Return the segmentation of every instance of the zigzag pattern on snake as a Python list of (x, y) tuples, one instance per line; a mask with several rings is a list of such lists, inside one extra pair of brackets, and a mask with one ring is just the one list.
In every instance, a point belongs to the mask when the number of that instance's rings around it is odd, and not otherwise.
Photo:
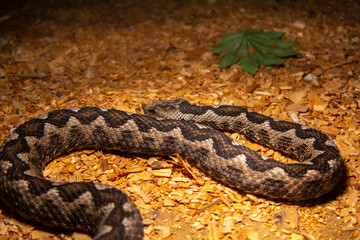
[[(42, 169), (53, 157), (71, 150), (89, 148), (114, 149), (122, 151), (161, 155), (179, 154), (211, 176), (227, 185), (244, 191), (276, 198), (281, 198), (295, 201), (318, 197), (330, 191), (339, 181), (343, 167), (343, 162), (338, 149), (333, 140), (317, 130), (294, 123), (277, 120), (240, 107), (228, 106), (195, 106), (184, 100), (179, 99), (167, 101), (157, 101), (148, 105), (143, 105), (144, 112), (152, 116), (134, 114), (118, 110), (93, 107), (85, 107), (59, 110), (51, 112), (30, 120), (12, 130), (0, 148), (0, 199), (11, 209), (24, 217), (46, 225), (89, 232), (95, 239), (143, 239), (143, 227), (141, 215), (134, 204), (126, 194), (115, 188), (101, 183), (62, 183), (49, 181), (43, 177)], [(214, 128), (239, 131), (259, 142), (276, 149), (294, 154), (298, 159), (298, 163), (283, 163), (264, 156), (242, 145)]]

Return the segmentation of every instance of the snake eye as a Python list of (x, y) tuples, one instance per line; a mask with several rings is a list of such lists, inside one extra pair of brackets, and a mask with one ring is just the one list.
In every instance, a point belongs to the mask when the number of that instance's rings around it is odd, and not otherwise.
[(155, 109), (151, 108), (153, 109), (146, 109), (146, 114), (149, 115), (156, 115), (156, 113), (157, 113)]

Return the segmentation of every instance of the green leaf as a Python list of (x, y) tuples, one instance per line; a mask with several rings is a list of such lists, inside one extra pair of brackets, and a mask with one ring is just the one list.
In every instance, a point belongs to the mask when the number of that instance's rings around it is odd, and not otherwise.
[(228, 67), (239, 61), (240, 57), (232, 54), (229, 54), (225, 56), (220, 60), (219, 68), (220, 66), (220, 69)]
[(255, 74), (259, 66), (259, 62), (257, 61), (253, 55), (249, 55), (244, 57), (240, 60), (240, 64), (244, 71), (245, 71), (253, 75)]
[(287, 57), (296, 55), (300, 54), (298, 52), (292, 49), (284, 48), (275, 48), (270, 50), (273, 54), (279, 57)]
[(274, 43), (278, 46), (276, 47), (286, 48), (290, 48), (296, 46), (297, 44), (289, 40), (283, 39), (273, 39), (273, 43)]
[(279, 65), (283, 64), (283, 63), (282, 59), (271, 54), (264, 53), (262, 54), (258, 52), (257, 51), (254, 55), (256, 59), (259, 62), (264, 65)]
[(229, 34), (224, 36), (221, 43), (213, 49), (213, 53), (217, 54), (221, 54), (223, 52), (236, 52), (236, 50), (239, 46), (241, 43), (241, 39), (243, 39), (243, 34), (238, 32), (237, 33)]
[(260, 64), (269, 65), (279, 65), (283, 64), (283, 60), (280, 58), (294, 56), (300, 54), (296, 51), (289, 48), (296, 46), (297, 44), (291, 41), (280, 38), (285, 34), (282, 32), (275, 32), (277, 31), (265, 32), (260, 29), (251, 29), (253, 30), (240, 31), (228, 34), (223, 37), (222, 42), (213, 49), (213, 54), (219, 54), (226, 53), (220, 61), (219, 68), (225, 68), (230, 66), (233, 64), (238, 63), (242, 66), (243, 70), (252, 74), (255, 74)]
[(261, 32), (260, 36), (261, 38), (261, 36), (266, 37), (270, 39), (279, 38), (281, 37), (286, 33), (282, 32), (270, 31), (272, 32)]

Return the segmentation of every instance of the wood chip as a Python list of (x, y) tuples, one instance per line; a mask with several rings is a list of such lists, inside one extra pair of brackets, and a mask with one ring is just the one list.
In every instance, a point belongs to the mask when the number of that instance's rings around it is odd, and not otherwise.
[(50, 233), (44, 231), (38, 230), (33, 230), (30, 234), (32, 239), (40, 240), (44, 240), (49, 239), (54, 237), (54, 235)]
[[(141, 102), (150, 103), (159, 99), (185, 98), (195, 104), (204, 105), (225, 104), (246, 107), (272, 117), (306, 124), (320, 130), (334, 138), (344, 159), (347, 171), (339, 187), (325, 196), (304, 204), (281, 202), (237, 191), (213, 179), (179, 157), (171, 158), (157, 156), (87, 149), (60, 156), (46, 166), (44, 176), (51, 181), (94, 181), (109, 184), (127, 193), (136, 203), (145, 222), (144, 239), (278, 239), (359, 239), (360, 211), (359, 205), (360, 187), (359, 157), (360, 153), (360, 110), (359, 44), (358, 23), (360, 7), (352, 1), (330, 1), (323, 12), (317, 12), (313, 9), (324, 9), (324, 3), (316, 1), (268, 1), (256, 5), (250, 0), (223, 2), (211, 0), (206, 5), (196, 1), (190, 4), (176, 4), (172, 1), (143, 1), (141, 7), (130, 1), (110, 1), (93, 1), (85, 6), (79, 1), (73, 1), (70, 7), (61, 2), (36, 6), (21, 4), (15, 8), (12, 4), (5, 4), (0, 22), (1, 35), (0, 40), (0, 96), (1, 142), (5, 139), (11, 129), (42, 113), (57, 109), (84, 106), (108, 107), (141, 114)], [(299, 43), (293, 48), (301, 53), (293, 58), (285, 58), (282, 66), (261, 66), (255, 75), (247, 74), (239, 64), (219, 70), (220, 56), (213, 55), (212, 50), (224, 35), (250, 26), (284, 32), (284, 38)], [(0, 210), (0, 239), (57, 239), (50, 228), (45, 230), (34, 225), (15, 220), (13, 214)], [(236, 140), (278, 161), (297, 162), (275, 151), (246, 139), (240, 133), (227, 133)], [(65, 239), (90, 239), (87, 235), (60, 231)], [(265, 21), (257, 22), (259, 11)], [(296, 9), (292, 15), (282, 9)], [(234, 19), (241, 19), (234, 26)], [(273, 26), (283, 26), (277, 30)]]
[(308, 111), (309, 107), (308, 105), (304, 104), (298, 104), (294, 103), (292, 104), (291, 104), (286, 107), (288, 111), (301, 112), (303, 113)]
[(172, 171), (171, 169), (160, 169), (158, 170), (153, 170), (152, 172), (155, 177), (171, 177)]
[(149, 204), (151, 201), (150, 195), (149, 197), (148, 194), (145, 193), (140, 187), (136, 186), (132, 186), (132, 189), (131, 190), (133, 191), (143, 199), (144, 203)]
[(294, 103), (299, 105), (304, 104), (304, 100), (308, 91), (306, 90), (301, 90), (294, 92), (286, 96), (289, 99)]
[(232, 232), (235, 226), (235, 219), (233, 217), (229, 216), (224, 218), (221, 231), (223, 234), (227, 234)]
[(216, 199), (214, 200), (210, 203), (208, 204), (204, 207), (203, 208), (198, 210), (197, 212), (199, 212), (199, 213), (204, 211), (209, 208), (220, 203), (221, 201), (220, 199)]

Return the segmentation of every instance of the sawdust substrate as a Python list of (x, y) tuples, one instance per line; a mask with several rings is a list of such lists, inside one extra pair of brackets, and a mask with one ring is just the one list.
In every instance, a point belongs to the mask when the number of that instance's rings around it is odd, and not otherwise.
[[(359, 114), (360, 100), (360, 50), (360, 5), (355, 1), (169, 1), (74, 1), (63, 5), (62, 1), (29, 1), (24, 5), (19, 1), (3, 1), (5, 6), (0, 17), (0, 78), (0, 140), (4, 141), (10, 129), (43, 112), (76, 106), (93, 106), (106, 107), (141, 113), (141, 102), (150, 103), (158, 99), (184, 98), (196, 104), (230, 104), (246, 107), (275, 118), (303, 123), (320, 130), (332, 137), (339, 147), (347, 167), (342, 183), (326, 196), (300, 204), (273, 201), (237, 191), (211, 179), (176, 156), (165, 158), (91, 150), (74, 152), (56, 159), (47, 166), (44, 172), (46, 178), (56, 181), (97, 181), (115, 186), (129, 194), (140, 210), (145, 224), (145, 239), (338, 239), (360, 239), (359, 168), (360, 138)], [(302, 54), (297, 57), (285, 59), (283, 67), (262, 66), (254, 76), (247, 74), (237, 65), (222, 70), (218, 68), (219, 56), (212, 55), (212, 49), (225, 34), (244, 29), (258, 29), (284, 31), (286, 38), (300, 44), (294, 48)], [(85, 234), (49, 229), (24, 220), (2, 206), (0, 212), (0, 239), (91, 239)], [(279, 160), (287, 160), (280, 153), (253, 143), (237, 133), (227, 133), (255, 150)]]

